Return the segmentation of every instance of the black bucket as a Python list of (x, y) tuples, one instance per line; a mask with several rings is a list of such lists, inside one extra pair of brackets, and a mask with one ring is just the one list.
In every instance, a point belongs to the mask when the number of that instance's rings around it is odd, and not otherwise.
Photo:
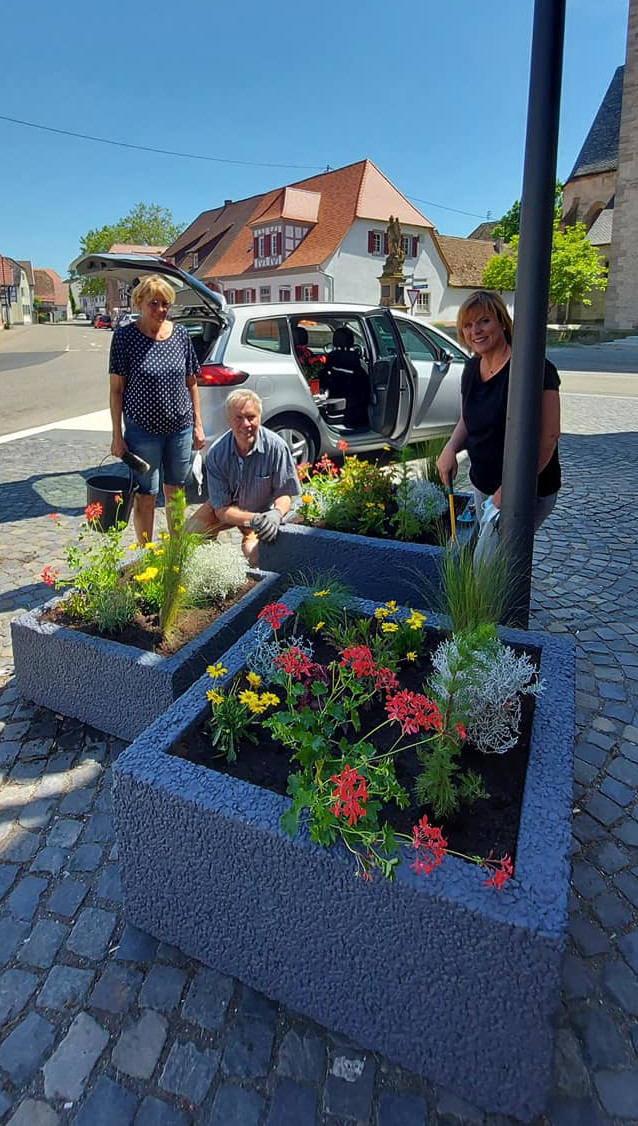
[(91, 522), (91, 526), (98, 531), (105, 532), (114, 527), (119, 523), (128, 523), (138, 485), (134, 482), (133, 473), (129, 470), (129, 478), (115, 474), (101, 471), (87, 478), (87, 505), (98, 503), (102, 506), (101, 515)]

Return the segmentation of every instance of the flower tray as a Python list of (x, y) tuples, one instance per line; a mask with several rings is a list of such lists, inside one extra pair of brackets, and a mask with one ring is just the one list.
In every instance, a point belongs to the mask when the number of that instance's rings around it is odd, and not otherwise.
[(42, 619), (42, 613), (64, 600), (56, 597), (37, 609), (20, 615), (11, 622), (11, 628), (17, 690), (22, 697), (60, 713), (83, 721), (102, 731), (128, 741), (133, 740), (159, 716), (195, 681), (205, 672), (206, 666), (237, 640), (254, 620), (258, 611), (271, 597), (278, 576), (260, 569), (248, 573), (258, 581), (249, 592), (223, 613), (204, 631), (169, 658), (115, 641), (93, 636)]
[[(450, 856), (428, 878), (414, 873), (405, 857), (392, 884), (377, 876), (370, 882), (354, 879), (353, 860), (341, 844), (325, 850), (311, 843), (303, 831), (289, 839), (278, 822), (290, 799), (170, 754), (209, 715), (209, 677), (200, 678), (114, 764), (114, 814), (126, 914), (132, 923), (333, 1030), (489, 1110), (531, 1120), (544, 1109), (553, 1058), (553, 1015), (560, 1001), (561, 961), (567, 925), (574, 718), (574, 650), (569, 642), (542, 633), (503, 630), (503, 640), (538, 648), (546, 691), (536, 702), (513, 880), (500, 892), (483, 886), (484, 872)], [(222, 656), (230, 680), (244, 665), (255, 638), (252, 630)], [(283, 599), (292, 610), (308, 592), (296, 587)], [(363, 613), (371, 614), (375, 605), (362, 602)]]
[[(422, 607), (430, 602), (425, 592), (438, 590), (440, 567), (444, 549), (436, 546), (391, 540), (333, 531), (300, 524), (288, 523), (282, 526), (274, 544), (260, 544), (260, 561), (263, 566), (285, 576), (301, 571), (306, 573), (333, 569), (343, 581), (350, 583), (360, 597), (383, 602), (387, 596), (388, 582), (391, 576), (392, 596), (400, 603)], [(457, 536), (460, 544), (467, 542), (476, 532), (476, 520), (462, 524), (457, 521)], [(456, 494), (470, 500), (469, 494)]]

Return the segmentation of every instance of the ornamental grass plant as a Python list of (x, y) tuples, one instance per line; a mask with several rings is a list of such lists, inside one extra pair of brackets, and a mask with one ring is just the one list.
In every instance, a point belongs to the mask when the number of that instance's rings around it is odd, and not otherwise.
[[(290, 765), (287, 788), (291, 803), (281, 817), (282, 828), (293, 837), (303, 822), (312, 841), (326, 847), (340, 839), (354, 857), (357, 875), (369, 880), (374, 870), (391, 879), (407, 846), (414, 872), (427, 874), (440, 864), (446, 854), (461, 856), (485, 869), (487, 885), (501, 888), (514, 872), (510, 855), (479, 857), (450, 849), (442, 829), (428, 820), (431, 812), (437, 818), (486, 796), (480, 779), (459, 768), (458, 757), (472, 719), (458, 691), (461, 671), (473, 655), (469, 646), (461, 646), (446, 678), (440, 674), (437, 684), (425, 680), (420, 691), (402, 686), (406, 668), (419, 666), (426, 615), (416, 610), (406, 611), (391, 600), (364, 619), (352, 613), (330, 625), (325, 621), (312, 627), (315, 641), (303, 636), (303, 621), (315, 621), (315, 606), (331, 594), (328, 588), (310, 591), (295, 616), (284, 603), (272, 603), (261, 611), (258, 618), (270, 629), (258, 645), (271, 647), (271, 662), (264, 675), (249, 658), (248, 671), (239, 673), (229, 685), (222, 682), (226, 670), (218, 664), (207, 671), (215, 683), (207, 694), (212, 709), (208, 725), (214, 754), (234, 759), (240, 754), (243, 738), (253, 742), (265, 733), (287, 754)], [(415, 750), (423, 765), (423, 781), (418, 782), (420, 805), (427, 805), (409, 834), (393, 828), (386, 816), (389, 806), (405, 809), (413, 803), (397, 775), (397, 756)]]
[(434, 587), (429, 583), (422, 594), (437, 613), (449, 620), (453, 633), (476, 628), (485, 623), (495, 625), (501, 621), (506, 601), (508, 578), (506, 553), (501, 544), (490, 554), (475, 561), (473, 541), (459, 546), (447, 545), (442, 555), (440, 573), (440, 586)]

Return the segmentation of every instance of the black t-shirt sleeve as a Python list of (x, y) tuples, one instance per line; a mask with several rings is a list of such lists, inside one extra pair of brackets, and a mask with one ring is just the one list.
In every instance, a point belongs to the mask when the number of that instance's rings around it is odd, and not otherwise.
[(559, 390), (560, 386), (560, 378), (557, 370), (554, 364), (546, 358), (545, 363), (543, 385), (543, 390)]
[(110, 348), (109, 367), (109, 373), (117, 374), (125, 378), (128, 373), (127, 350), (123, 337), (124, 333), (124, 329), (116, 329), (113, 335)]

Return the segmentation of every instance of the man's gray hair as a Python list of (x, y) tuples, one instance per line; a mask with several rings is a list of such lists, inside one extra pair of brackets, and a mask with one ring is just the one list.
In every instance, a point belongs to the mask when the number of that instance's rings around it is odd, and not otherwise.
[(262, 410), (262, 400), (256, 393), (250, 390), (243, 390), (238, 388), (228, 394), (225, 405), (226, 415), (229, 419), (231, 411), (235, 406), (248, 400), (252, 402), (261, 418)]

